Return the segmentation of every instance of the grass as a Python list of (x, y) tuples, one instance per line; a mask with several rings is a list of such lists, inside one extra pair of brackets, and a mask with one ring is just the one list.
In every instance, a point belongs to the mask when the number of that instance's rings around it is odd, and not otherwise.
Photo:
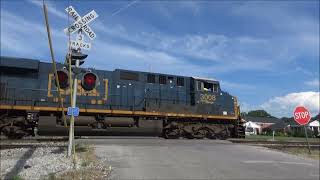
[(80, 169), (71, 171), (68, 171), (58, 176), (51, 177), (51, 180), (74, 180), (83, 179), (87, 180), (96, 179), (108, 179), (108, 177), (105, 177), (105, 173), (100, 170), (98, 170), (95, 168), (84, 168)]
[[(278, 141), (289, 141), (287, 142), (294, 141), (299, 141), (304, 142), (306, 141), (305, 137), (293, 137), (279, 136), (275, 136), (275, 140)], [(244, 137), (249, 140), (254, 140), (261, 141), (259, 140), (263, 141), (272, 140), (272, 136), (258, 135), (251, 135)], [(320, 138), (308, 138), (309, 142), (316, 142), (320, 143)]]
[(16, 175), (12, 177), (12, 180), (25, 180), (23, 178), (18, 175)]
[(93, 163), (97, 160), (95, 155), (94, 148), (91, 146), (87, 144), (77, 144), (75, 147), (76, 153), (78, 155), (78, 159), (81, 161), (81, 166), (84, 167), (88, 166), (92, 163)]
[(100, 164), (99, 163), (96, 156), (95, 155), (94, 148), (91, 146), (87, 144), (78, 144), (75, 146), (76, 156), (76, 164), (78, 164), (77, 168), (75, 168), (72, 170), (57, 174), (49, 174), (47, 178), (49, 180), (68, 180), (87, 179), (108, 179), (110, 175), (111, 171), (111, 167), (106, 167)]
[(316, 160), (320, 160), (320, 149), (312, 148), (311, 150), (311, 154), (309, 154), (307, 147), (269, 147), (269, 148), (278, 150), (286, 153), (291, 154), (308, 158)]

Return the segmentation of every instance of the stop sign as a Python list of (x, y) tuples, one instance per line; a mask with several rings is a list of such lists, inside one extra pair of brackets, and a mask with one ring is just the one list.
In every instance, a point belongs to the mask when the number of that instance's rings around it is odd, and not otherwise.
[(306, 108), (302, 106), (299, 106), (295, 108), (294, 115), (294, 120), (300, 125), (305, 125), (309, 123), (307, 122), (309, 122), (311, 118), (310, 113)]

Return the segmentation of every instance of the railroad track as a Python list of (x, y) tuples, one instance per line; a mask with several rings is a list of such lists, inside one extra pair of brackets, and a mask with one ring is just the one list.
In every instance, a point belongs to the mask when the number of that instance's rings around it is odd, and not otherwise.
[[(309, 146), (306, 144), (291, 144), (293, 145), (289, 144), (248, 144), (246, 145), (260, 146), (272, 148), (306, 148)], [(320, 145), (310, 145), (310, 148), (315, 149), (320, 149)]]
[(57, 147), (67, 147), (67, 145), (57, 145), (51, 144), (53, 145), (43, 144), (38, 144), (32, 143), (34, 144), (27, 143), (29, 144), (26, 143), (22, 144), (1, 144), (0, 146), (0, 150), (7, 149), (25, 148), (37, 148), (41, 147), (42, 148)]
[[(0, 142), (6, 143), (9, 142), (61, 142), (68, 141), (68, 137), (52, 136), (43, 136), (29, 137), (25, 137), (21, 139), (8, 139), (7, 137), (3, 136), (0, 137)], [(79, 139), (79, 137), (75, 137), (75, 139)]]
[[(271, 148), (307, 148), (308, 146), (306, 142), (298, 141), (258, 141), (252, 140), (234, 139), (229, 139), (230, 142), (235, 143), (244, 144), (249, 145), (266, 147)], [(318, 142), (310, 142), (310, 148), (315, 149), (320, 149), (320, 141)]]
[(3, 137), (1, 137), (0, 140), (0, 149), (5, 149), (24, 148), (28, 148), (47, 147), (63, 147), (67, 145), (68, 138), (66, 137), (28, 137), (21, 139), (10, 139)]
[[(250, 144), (259, 144), (270, 145), (274, 144), (279, 145), (304, 145), (308, 144), (304, 141), (261, 141), (251, 140), (235, 139), (229, 139), (227, 140), (233, 143)], [(317, 142), (309, 142), (310, 145), (320, 145), (320, 140)]]
[[(65, 146), (68, 141), (68, 137), (54, 136), (39, 136), (35, 137), (28, 137), (21, 139), (8, 139), (4, 137), (0, 137), (0, 149), (24, 148), (41, 147)], [(279, 147), (280, 148), (286, 148), (303, 147), (307, 147), (307, 146), (306, 142), (298, 141), (290, 141), (292, 142), (284, 141), (257, 141), (253, 140), (233, 139), (228, 139), (229, 142), (250, 145), (268, 147), (275, 148)], [(314, 149), (320, 149), (320, 141), (318, 142), (310, 142), (310, 147)], [(88, 139), (88, 137), (85, 137), (77, 136), (74, 138), (79, 139)], [(211, 140), (209, 141), (213, 141), (215, 140)]]

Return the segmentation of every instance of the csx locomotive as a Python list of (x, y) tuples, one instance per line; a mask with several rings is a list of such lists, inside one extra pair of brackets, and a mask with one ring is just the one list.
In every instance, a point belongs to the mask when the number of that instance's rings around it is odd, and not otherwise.
[[(237, 98), (221, 90), (219, 81), (212, 79), (180, 76), (148, 72), (142, 72), (118, 69), (113, 71), (97, 70), (91, 69), (92, 74), (98, 76), (85, 78), (78, 80), (77, 105), (80, 109), (80, 115), (75, 118), (75, 135), (87, 134), (94, 135), (157, 135), (167, 138), (201, 138), (220, 139), (230, 137), (245, 137), (237, 103)], [(65, 126), (61, 108), (58, 97), (58, 89), (55, 83), (52, 64), (29, 59), (6, 57), (1, 57), (0, 64), (0, 127), (1, 133), (7, 136), (16, 138), (28, 135), (44, 135), (48, 134), (55, 135), (66, 135), (68, 130)], [(59, 81), (62, 86), (60, 90), (65, 112), (70, 104), (70, 94), (68, 76), (63, 70), (58, 72)], [(88, 83), (95, 86), (92, 91), (86, 91), (83, 87), (83, 83)], [(63, 68), (63, 64), (56, 64), (59, 70)], [(66, 116), (68, 125), (70, 117)]]

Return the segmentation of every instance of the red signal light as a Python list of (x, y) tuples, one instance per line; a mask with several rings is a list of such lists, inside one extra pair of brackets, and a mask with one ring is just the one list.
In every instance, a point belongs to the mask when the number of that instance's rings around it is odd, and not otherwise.
[[(65, 89), (69, 87), (69, 76), (67, 71), (65, 70), (57, 70), (58, 79), (59, 83), (61, 89)], [(55, 82), (56, 86), (57, 86), (56, 80)]]
[(97, 75), (91, 72), (88, 72), (84, 74), (81, 82), (81, 85), (84, 90), (89, 91), (93, 90), (97, 85), (98, 84), (97, 81), (98, 78)]

